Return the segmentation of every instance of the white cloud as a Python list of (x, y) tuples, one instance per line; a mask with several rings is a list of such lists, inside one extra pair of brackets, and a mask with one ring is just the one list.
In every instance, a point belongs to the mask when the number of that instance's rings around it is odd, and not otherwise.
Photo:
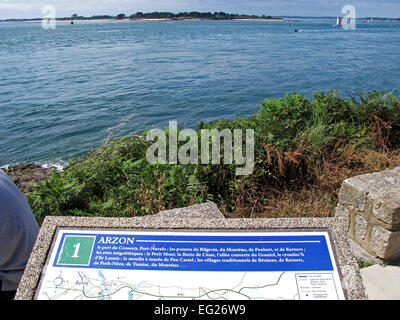
[(27, 10), (32, 8), (33, 7), (32, 4), (24, 3), (20, 3), (4, 2), (0, 2), (0, 11), (1, 9), (8, 10)]

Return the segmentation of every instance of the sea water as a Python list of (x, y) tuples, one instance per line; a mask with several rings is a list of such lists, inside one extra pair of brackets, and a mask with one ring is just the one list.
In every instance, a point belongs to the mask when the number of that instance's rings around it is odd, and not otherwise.
[(339, 90), (344, 97), (348, 89), (353, 95), (359, 91), (385, 90), (400, 94), (400, 22), (374, 22), (368, 25), (358, 22), (355, 31), (332, 27), (336, 19), (300, 19), (290, 22), (252, 21), (146, 21), (99, 22), (57, 23), (56, 30), (43, 30), (40, 23), (0, 22), (0, 166), (22, 163), (63, 164), (69, 159), (78, 159), (113, 137), (136, 133), (148, 128), (163, 128), (171, 121), (177, 121), (182, 127), (195, 128), (199, 122), (251, 115), (265, 98), (280, 97), (296, 91), (309, 97), (316, 91)]

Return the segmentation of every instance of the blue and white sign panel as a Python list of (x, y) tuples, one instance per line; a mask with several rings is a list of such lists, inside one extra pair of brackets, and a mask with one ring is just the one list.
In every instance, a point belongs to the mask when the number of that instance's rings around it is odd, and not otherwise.
[(58, 232), (48, 264), (36, 295), (36, 299), (127, 299), (131, 300), (148, 299), (322, 299), (336, 300), (345, 298), (331, 244), (327, 232), (159, 232), (133, 231), (111, 231), (62, 229)]

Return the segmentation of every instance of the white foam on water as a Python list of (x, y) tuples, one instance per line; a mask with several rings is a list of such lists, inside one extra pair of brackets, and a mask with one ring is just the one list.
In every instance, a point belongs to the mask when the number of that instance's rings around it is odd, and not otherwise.
[(40, 166), (43, 168), (52, 168), (58, 171), (63, 171), (63, 170), (68, 164), (68, 162), (66, 161), (60, 160), (56, 162), (40, 163), (36, 164)]
[[(50, 168), (54, 169), (58, 171), (63, 171), (64, 169), (68, 164), (68, 163), (69, 162), (60, 160), (61, 161), (56, 162), (40, 163), (32, 163), (35, 165), (39, 166), (43, 168)], [(21, 165), (26, 163), (15, 163), (13, 164), (8, 164), (0, 166), (0, 169), (7, 170), (11, 167)]]
[[(63, 171), (63, 170), (68, 164), (68, 162), (63, 160), (59, 160), (55, 162), (36, 163), (36, 162), (32, 164), (39, 166), (43, 168), (52, 168), (58, 171)], [(17, 166), (19, 165), (26, 164), (24, 163), (15, 163), (13, 164), (7, 164), (0, 166), (0, 169), (4, 169), (7, 170), (11, 167)], [(25, 163), (27, 164), (29, 164), (29, 163)]]

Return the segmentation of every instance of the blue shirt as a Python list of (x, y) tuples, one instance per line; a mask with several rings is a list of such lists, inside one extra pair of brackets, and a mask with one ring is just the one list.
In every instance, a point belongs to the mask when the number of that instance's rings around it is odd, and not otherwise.
[(1, 291), (11, 291), (17, 289), (38, 234), (39, 228), (32, 212), (23, 194), (8, 176), (0, 169), (0, 281), (2, 284)]

